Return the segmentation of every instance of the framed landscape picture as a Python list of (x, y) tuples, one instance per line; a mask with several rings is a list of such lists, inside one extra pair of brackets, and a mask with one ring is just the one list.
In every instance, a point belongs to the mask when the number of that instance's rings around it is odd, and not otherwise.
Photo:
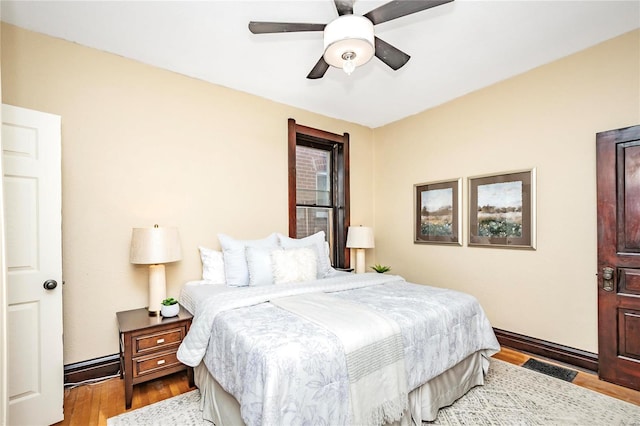
[(414, 185), (415, 198), (414, 207), (415, 224), (414, 233), (414, 243), (428, 243), (461, 245), (461, 186), (462, 178), (454, 180), (418, 184)]
[(493, 175), (469, 177), (469, 246), (535, 249), (535, 169)]

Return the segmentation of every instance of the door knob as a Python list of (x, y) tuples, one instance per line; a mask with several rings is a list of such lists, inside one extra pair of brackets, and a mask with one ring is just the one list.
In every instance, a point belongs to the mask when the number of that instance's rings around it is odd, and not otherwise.
[(52, 279), (48, 279), (50, 280), (46, 280), (43, 284), (43, 287), (47, 290), (52, 290), (56, 288), (57, 286), (57, 281), (56, 281)]
[(612, 291), (614, 286), (613, 283), (614, 269), (610, 267), (604, 267), (603, 270), (603, 289), (606, 291)]

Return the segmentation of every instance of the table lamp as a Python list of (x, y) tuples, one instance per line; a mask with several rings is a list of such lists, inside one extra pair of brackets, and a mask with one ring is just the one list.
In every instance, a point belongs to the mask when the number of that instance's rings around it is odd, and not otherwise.
[(133, 264), (144, 264), (149, 265), (149, 303), (148, 307), (149, 315), (154, 316), (159, 314), (161, 307), (161, 303), (166, 297), (166, 283), (165, 268), (164, 264), (181, 260), (181, 247), (177, 228), (167, 227), (160, 227), (156, 224), (151, 228), (133, 228), (132, 233), (130, 253), (130, 262)]
[(349, 227), (347, 237), (346, 247), (356, 249), (356, 260), (355, 273), (365, 273), (365, 248), (374, 248), (374, 240), (373, 229), (370, 227), (358, 226), (356, 227)]

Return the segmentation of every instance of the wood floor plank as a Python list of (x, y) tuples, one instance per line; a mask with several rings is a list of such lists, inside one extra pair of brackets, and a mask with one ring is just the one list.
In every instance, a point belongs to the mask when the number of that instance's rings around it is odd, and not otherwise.
[(520, 352), (507, 348), (503, 347), (500, 352), (499, 352), (492, 357), (515, 365), (521, 365), (525, 363), (530, 357)]
[[(107, 419), (122, 413), (187, 392), (193, 389), (189, 387), (186, 372), (179, 372), (159, 379), (134, 386), (132, 405), (131, 410), (125, 410), (124, 381), (118, 378), (112, 378), (96, 384), (84, 385), (65, 391), (64, 410), (65, 420), (52, 426), (94, 425), (105, 426)], [(599, 380), (597, 375), (579, 370), (573, 384), (635, 404), (640, 406), (640, 391), (636, 391)], [(515, 365), (523, 365), (531, 356), (503, 346), (501, 351), (493, 357)], [(549, 360), (533, 357), (549, 363)], [(566, 365), (557, 364), (569, 369)]]
[[(105, 417), (108, 419), (110, 417), (116, 416), (124, 411), (125, 399), (124, 384), (123, 380), (116, 378), (106, 381), (105, 386), (107, 386), (109, 395), (106, 406), (104, 408)], [(106, 425), (106, 421), (101, 424)]]
[(76, 398), (77, 400), (77, 391), (73, 391), (73, 393), (71, 389), (65, 389), (64, 394), (63, 412), (64, 420), (59, 424), (62, 426), (67, 426), (70, 424), (70, 420), (73, 414)]
[(600, 380), (595, 375), (578, 372), (578, 374), (572, 383), (592, 390), (618, 399), (632, 403), (636, 405), (640, 406), (640, 392)]
[(93, 423), (99, 425), (101, 424), (105, 424), (108, 417), (104, 410), (108, 407), (110, 385), (106, 383), (104, 385), (99, 387), (103, 388), (98, 401), (97, 414), (95, 418), (94, 417), (95, 423)]
[(89, 415), (89, 424), (97, 424), (98, 420), (100, 407), (100, 403), (105, 387), (97, 385), (91, 385), (93, 392), (92, 392)]
[(135, 409), (144, 406), (150, 405), (149, 396), (147, 392), (149, 391), (146, 386), (145, 386), (148, 382), (142, 384), (138, 386), (134, 386), (134, 388), (132, 396), (132, 400), (131, 409)]
[(188, 378), (184, 375), (180, 375), (181, 379), (178, 381), (172, 381), (168, 383), (171, 390), (172, 396), (176, 396), (189, 391), (190, 390), (191, 390), (188, 384)]
[(81, 426), (89, 424), (89, 420), (91, 409), (91, 401), (93, 392), (93, 388), (87, 384), (76, 388), (77, 389), (78, 395), (74, 405), (73, 414), (69, 426)]

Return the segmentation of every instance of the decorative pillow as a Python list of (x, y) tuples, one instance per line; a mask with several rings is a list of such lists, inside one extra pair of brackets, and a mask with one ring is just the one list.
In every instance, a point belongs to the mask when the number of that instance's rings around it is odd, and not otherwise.
[(271, 255), (273, 251), (282, 250), (281, 248), (276, 248), (252, 247), (246, 247), (246, 257), (249, 274), (249, 286), (256, 286), (273, 285), (274, 281)]
[(211, 284), (225, 284), (225, 275), (223, 253), (220, 251), (213, 250), (205, 247), (199, 246), (199, 248), (202, 264), (202, 279), (211, 282)]
[(298, 239), (294, 239), (278, 233), (277, 236), (281, 246), (286, 249), (305, 247), (312, 247), (315, 252), (317, 265), (316, 269), (318, 279), (324, 278), (330, 271), (331, 267), (331, 263), (325, 247), (326, 241), (324, 231), (320, 231), (310, 236)]
[(327, 262), (329, 266), (329, 269), (324, 278), (332, 276), (338, 271), (332, 266), (331, 260), (330, 253), (330, 247), (329, 243), (325, 241), (325, 255), (327, 259)]
[(286, 283), (308, 281), (316, 279), (317, 273), (317, 257), (314, 249), (310, 248), (297, 248), (295, 249), (275, 250), (271, 251), (271, 256), (273, 271), (273, 279), (275, 284), (282, 284)]
[(259, 240), (238, 240), (224, 234), (218, 235), (222, 250), (224, 261), (224, 266), (227, 285), (236, 287), (249, 285), (249, 272), (245, 253), (246, 247), (253, 247), (276, 248), (278, 245), (278, 239), (275, 233), (263, 239)]

